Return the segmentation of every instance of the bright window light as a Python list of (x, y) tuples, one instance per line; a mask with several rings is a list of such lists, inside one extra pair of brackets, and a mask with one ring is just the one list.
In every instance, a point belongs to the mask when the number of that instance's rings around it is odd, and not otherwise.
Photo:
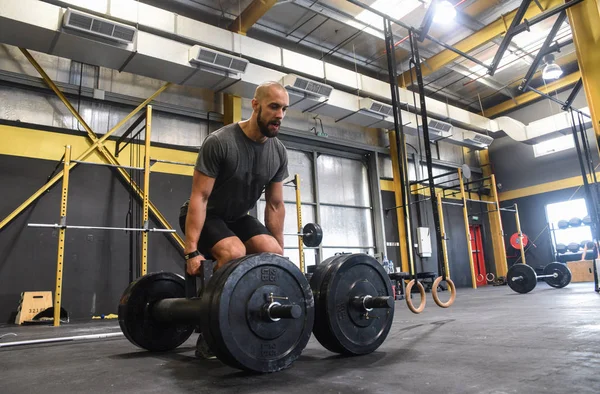
[(548, 140), (534, 145), (533, 144), (534, 156), (538, 157), (562, 151), (569, 149), (574, 148), (574, 140), (571, 135), (567, 135)]
[(434, 15), (433, 22), (439, 24), (443, 25), (448, 24), (453, 21), (456, 15), (456, 11), (453, 5), (447, 0), (444, 0), (437, 3)]
[[(400, 19), (414, 10), (422, 4), (421, 1), (415, 0), (377, 0), (370, 6), (394, 19)], [(364, 10), (354, 17), (366, 24), (383, 30), (383, 18), (367, 10)]]
[(554, 236), (552, 240), (555, 244), (562, 244), (567, 245), (570, 243), (579, 243), (583, 241), (592, 241), (593, 239), (590, 227), (583, 225), (576, 227), (571, 227), (562, 230), (558, 229), (558, 220), (569, 220), (574, 217), (582, 219), (588, 215), (586, 204), (584, 199), (576, 199), (574, 200), (561, 202), (546, 205), (546, 211), (548, 222), (550, 229), (554, 228)]

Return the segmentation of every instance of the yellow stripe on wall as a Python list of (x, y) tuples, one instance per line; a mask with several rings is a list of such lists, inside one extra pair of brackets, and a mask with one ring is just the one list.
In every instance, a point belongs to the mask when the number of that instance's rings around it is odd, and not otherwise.
[[(583, 185), (583, 180), (581, 176), (573, 177), (554, 181), (532, 186), (500, 193), (499, 194), (499, 200), (502, 201), (510, 200), (538, 194), (577, 187)], [(588, 174), (588, 182), (592, 182), (591, 176)], [(596, 172), (596, 177), (600, 178), (600, 172)]]
[[(63, 156), (65, 145), (70, 145), (73, 159), (77, 157), (91, 145), (85, 136), (80, 136), (19, 127), (0, 125), (0, 154), (14, 156), (57, 161)], [(195, 163), (198, 153), (168, 148), (152, 147), (150, 157), (154, 159), (191, 163)], [(139, 146), (139, 164), (137, 155), (138, 151), (138, 145), (128, 145), (119, 155), (118, 159), (121, 165), (132, 165), (130, 162), (131, 148), (134, 154), (133, 165), (143, 167), (144, 146)], [(162, 163), (157, 163), (152, 166), (152, 172), (193, 176), (193, 167)], [(105, 162), (100, 154), (94, 152), (85, 161), (100, 163)], [(116, 142), (108, 140), (103, 146), (114, 153)]]

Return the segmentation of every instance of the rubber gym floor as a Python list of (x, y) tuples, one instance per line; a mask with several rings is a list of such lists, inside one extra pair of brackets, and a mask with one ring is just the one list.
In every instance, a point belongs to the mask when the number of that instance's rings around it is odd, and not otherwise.
[[(121, 336), (107, 339), (0, 348), (0, 389), (2, 393), (211, 393), (219, 392), (250, 393), (469, 393), (600, 393), (600, 295), (594, 292), (592, 283), (574, 283), (563, 289), (554, 289), (541, 282), (527, 295), (514, 294), (507, 286), (459, 290), (456, 303), (448, 309), (439, 308), (428, 295), (427, 306), (421, 315), (411, 314), (403, 300), (396, 301), (395, 319), (389, 337), (376, 352), (366, 356), (346, 358), (330, 353), (312, 338), (301, 356), (290, 369), (273, 374), (253, 375), (226, 366), (217, 360), (200, 360), (194, 357), (195, 334), (177, 350), (168, 353), (154, 354), (138, 349)], [(57, 328), (46, 326), (0, 327), (1, 342), (121, 331), (117, 322), (113, 320), (90, 323), (70, 323)]]

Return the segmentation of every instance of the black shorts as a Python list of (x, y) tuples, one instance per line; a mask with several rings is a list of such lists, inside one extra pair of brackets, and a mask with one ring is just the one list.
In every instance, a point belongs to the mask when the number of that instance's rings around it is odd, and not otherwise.
[[(236, 236), (244, 243), (255, 236), (264, 234), (268, 235), (272, 235), (269, 231), (259, 220), (252, 216), (246, 215), (235, 221), (231, 222), (226, 222), (222, 219), (218, 217), (207, 215), (198, 243), (198, 250), (205, 256), (210, 256), (210, 251), (216, 243), (225, 238)], [(181, 228), (185, 235), (185, 226), (186, 216), (180, 216), (179, 220)]]

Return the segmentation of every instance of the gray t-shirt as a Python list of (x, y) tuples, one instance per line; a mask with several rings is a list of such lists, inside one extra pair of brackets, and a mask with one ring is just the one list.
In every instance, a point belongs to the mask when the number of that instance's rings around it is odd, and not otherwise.
[(249, 210), (253, 208), (268, 184), (282, 181), (288, 177), (288, 162), (286, 149), (281, 141), (276, 138), (270, 138), (264, 143), (256, 142), (247, 137), (239, 125), (236, 123), (226, 126), (209, 135), (204, 141), (196, 162), (195, 169), (207, 176), (215, 178), (215, 183), (207, 205), (207, 215), (217, 216), (227, 221), (233, 221), (247, 214)]

